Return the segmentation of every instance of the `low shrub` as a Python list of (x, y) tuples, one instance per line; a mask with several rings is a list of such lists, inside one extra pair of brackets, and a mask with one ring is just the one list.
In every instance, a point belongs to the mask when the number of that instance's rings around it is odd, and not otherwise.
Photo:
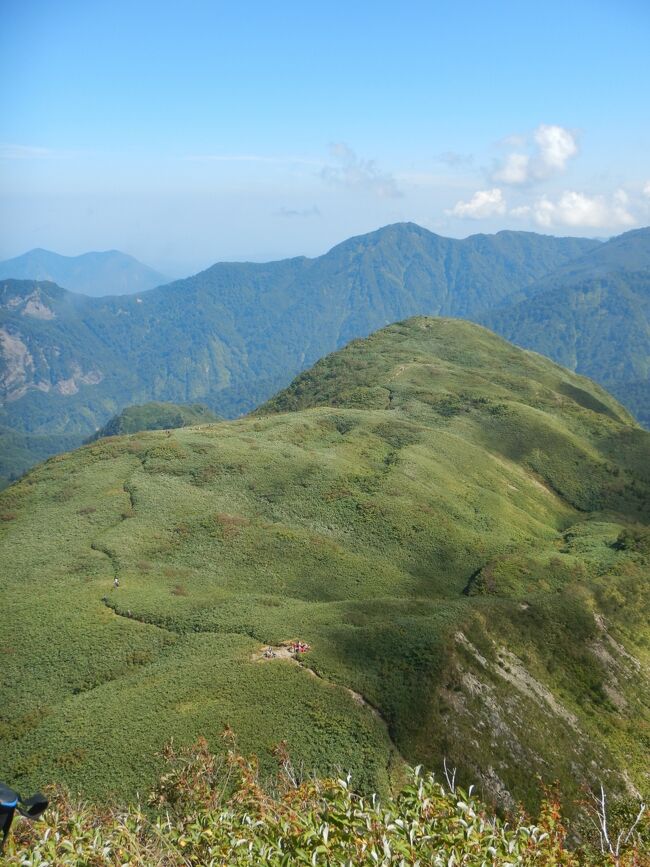
[(640, 847), (648, 825), (638, 824), (617, 857), (601, 853), (598, 844), (582, 851), (569, 849), (559, 807), (550, 796), (545, 799), (535, 821), (521, 812), (505, 821), (493, 814), (472, 792), (456, 787), (452, 776), (443, 784), (418, 768), (411, 769), (400, 793), (386, 799), (356, 795), (348, 779), (301, 779), (282, 744), (276, 750), (279, 769), (275, 778), (262, 785), (256, 760), (243, 757), (236, 749), (231, 732), (225, 732), (230, 748), (222, 759), (212, 755), (202, 738), (190, 748), (176, 751), (171, 744), (163, 751), (168, 766), (145, 807), (102, 809), (72, 800), (63, 791), (52, 792), (52, 805), (41, 822), (31, 824), (18, 820), (6, 850), (6, 865), (76, 867), (88, 865), (129, 865), (171, 867), (208, 867), (246, 865), (282, 867), (293, 865), (441, 865), (535, 865), (575, 867), (638, 867), (649, 862)]

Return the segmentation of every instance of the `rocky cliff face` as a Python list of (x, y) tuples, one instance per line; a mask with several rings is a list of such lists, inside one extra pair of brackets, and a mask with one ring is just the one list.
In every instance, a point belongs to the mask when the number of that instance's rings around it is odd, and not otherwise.
[(5, 324), (0, 329), (0, 397), (5, 404), (17, 401), (31, 390), (45, 393), (52, 392), (62, 396), (77, 394), (81, 385), (97, 385), (103, 380), (104, 374), (100, 369), (69, 356), (55, 341), (38, 341), (34, 333), (21, 328), (21, 319), (48, 322), (56, 319), (57, 315), (44, 292), (37, 284), (31, 291), (14, 293), (12, 284), (5, 286), (5, 296), (0, 305), (5, 313)]

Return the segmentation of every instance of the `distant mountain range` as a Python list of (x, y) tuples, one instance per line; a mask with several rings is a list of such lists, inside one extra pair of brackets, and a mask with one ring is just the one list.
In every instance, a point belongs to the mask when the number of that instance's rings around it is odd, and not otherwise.
[(81, 441), (127, 405), (149, 401), (202, 402), (223, 417), (233, 417), (252, 410), (318, 358), (393, 321), (417, 314), (460, 317), (482, 322), (520, 345), (533, 348), (605, 384), (642, 420), (650, 418), (648, 402), (650, 229), (637, 230), (606, 242), (507, 231), (459, 240), (443, 238), (408, 222), (349, 239), (315, 260), (302, 257), (268, 263), (220, 263), (194, 276), (132, 296), (96, 298), (78, 296), (51, 283), (7, 280), (0, 282), (0, 424), (27, 435), (76, 434)]
[(131, 294), (148, 290), (167, 282), (168, 278), (138, 261), (133, 257), (118, 251), (90, 252), (74, 257), (63, 256), (43, 249), (34, 249), (20, 256), (0, 263), (0, 278), (28, 279), (40, 281), (51, 281), (71, 291), (95, 297), (99, 296)]

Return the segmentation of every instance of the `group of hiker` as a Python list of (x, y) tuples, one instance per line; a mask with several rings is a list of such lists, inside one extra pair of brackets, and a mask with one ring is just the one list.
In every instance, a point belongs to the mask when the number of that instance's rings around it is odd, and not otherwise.
[(297, 654), (306, 652), (310, 650), (310, 646), (306, 643), (300, 640), (290, 643), (289, 647), (292, 653)]
[[(305, 653), (311, 649), (309, 644), (301, 640), (297, 640), (288, 643), (287, 648), (291, 654), (297, 655)], [(277, 657), (277, 653), (270, 644), (263, 652), (262, 656), (266, 659), (272, 659)]]

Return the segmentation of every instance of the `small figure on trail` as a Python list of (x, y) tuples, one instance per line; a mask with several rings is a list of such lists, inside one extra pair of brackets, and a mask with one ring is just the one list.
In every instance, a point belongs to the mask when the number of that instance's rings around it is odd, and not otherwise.
[(114, 579), (113, 583), (113, 587), (116, 588), (120, 587), (119, 586), (119, 580), (117, 576)]
[(272, 647), (273, 646), (268, 646), (264, 652), (264, 658), (270, 659), (276, 657), (276, 654)]
[(291, 644), (291, 649), (294, 654), (298, 654), (307, 652), (311, 648), (307, 643), (300, 640), (297, 640)]

